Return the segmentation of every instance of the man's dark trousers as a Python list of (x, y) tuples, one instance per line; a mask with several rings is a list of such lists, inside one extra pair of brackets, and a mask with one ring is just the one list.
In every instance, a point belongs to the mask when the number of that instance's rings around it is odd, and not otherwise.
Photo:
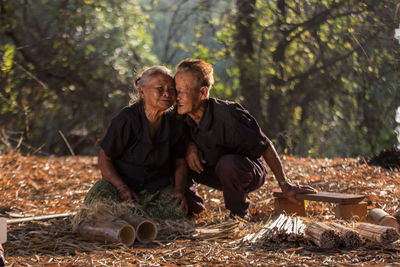
[(267, 171), (264, 163), (262, 159), (252, 160), (244, 156), (236, 154), (228, 154), (221, 157), (214, 168), (205, 166), (203, 173), (198, 174), (193, 171), (189, 172), (189, 177), (193, 178), (194, 181), (222, 191), (224, 198), (226, 208), (231, 211), (232, 216), (233, 215), (243, 216), (247, 214), (250, 202), (248, 198), (248, 193), (261, 187), (266, 179)]

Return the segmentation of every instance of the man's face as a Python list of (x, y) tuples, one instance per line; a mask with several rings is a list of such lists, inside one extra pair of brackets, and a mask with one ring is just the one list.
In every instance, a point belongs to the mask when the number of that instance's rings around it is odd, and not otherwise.
[(200, 92), (196, 87), (196, 81), (195, 77), (192, 72), (180, 72), (175, 75), (175, 80), (177, 95), (177, 110), (179, 114), (193, 114), (197, 112), (201, 104), (202, 96)]

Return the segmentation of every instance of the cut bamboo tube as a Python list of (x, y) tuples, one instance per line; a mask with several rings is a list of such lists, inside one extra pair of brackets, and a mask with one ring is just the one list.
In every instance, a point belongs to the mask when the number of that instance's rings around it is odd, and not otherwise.
[(120, 242), (126, 245), (126, 246), (130, 246), (134, 243), (136, 234), (134, 229), (131, 225), (126, 222), (122, 220), (108, 221), (101, 220), (87, 219), (80, 223), (77, 230), (78, 234), (84, 238), (91, 240), (105, 241), (114, 242)]
[(384, 210), (377, 208), (375, 208), (370, 210), (367, 216), (367, 222), (384, 226), (387, 226), (395, 228), (398, 232), (399, 226), (399, 225), (395, 217), (391, 216), (386, 212)]
[(337, 233), (341, 240), (341, 242), (345, 247), (350, 248), (357, 248), (361, 246), (362, 242), (360, 237), (358, 233), (354, 230), (350, 228), (344, 226), (337, 223), (330, 223), (329, 226), (331, 226)]
[(357, 229), (362, 237), (372, 241), (377, 242), (382, 244), (386, 244), (391, 243), (399, 239), (399, 236), (396, 231), (393, 227), (377, 225), (368, 223), (362, 223), (358, 225)]
[(131, 214), (125, 214), (121, 216), (121, 220), (122, 219), (127, 222), (135, 228), (136, 232), (136, 238), (139, 242), (144, 243), (149, 243), (153, 241), (156, 237), (158, 232), (158, 228), (156, 224), (155, 223), (140, 216)]
[(7, 240), (7, 222), (6, 218), (0, 218), (0, 245), (5, 243)]
[(339, 245), (340, 237), (335, 233), (334, 229), (321, 222), (312, 222), (307, 225), (307, 226), (305, 230), (306, 237), (319, 247), (322, 248), (327, 249), (331, 248), (336, 247)]

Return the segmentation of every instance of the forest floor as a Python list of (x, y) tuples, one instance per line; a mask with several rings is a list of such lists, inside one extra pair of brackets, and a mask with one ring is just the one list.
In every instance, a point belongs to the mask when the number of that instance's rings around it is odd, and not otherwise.
[[(181, 223), (182, 227), (174, 234), (157, 238), (156, 242), (146, 245), (136, 242), (129, 248), (121, 244), (105, 244), (101, 242), (83, 240), (72, 231), (71, 217), (21, 223), (8, 225), (8, 241), (3, 245), (6, 259), (6, 266), (174, 266), (180, 265), (195, 266), (213, 265), (218, 266), (307, 266), (311, 265), (324, 266), (346, 266), (350, 265), (367, 266), (379, 266), (400, 265), (400, 240), (386, 246), (368, 243), (356, 249), (337, 248), (328, 250), (323, 250), (304, 242), (284, 242), (261, 247), (250, 246), (239, 242), (245, 235), (262, 227), (273, 215), (273, 202), (272, 191), (279, 188), (270, 171), (267, 181), (261, 189), (249, 194), (252, 202), (249, 220), (234, 220), (228, 218), (221, 193), (203, 186), (199, 187), (200, 194), (205, 198), (207, 212), (200, 216)], [(95, 157), (49, 157), (23, 156), (17, 153), (0, 154), (0, 217), (13, 218), (78, 211), (88, 189), (101, 177)], [(288, 177), (294, 182), (307, 183), (320, 191), (366, 194), (369, 208), (378, 207), (392, 214), (400, 208), (400, 169), (389, 170), (374, 166), (370, 166), (363, 160), (351, 158), (317, 159), (282, 156), (282, 161)], [(320, 202), (308, 202), (307, 210), (309, 218), (316, 221), (334, 221), (334, 205)], [(196, 233), (197, 228), (221, 229), (221, 234), (203, 235)]]

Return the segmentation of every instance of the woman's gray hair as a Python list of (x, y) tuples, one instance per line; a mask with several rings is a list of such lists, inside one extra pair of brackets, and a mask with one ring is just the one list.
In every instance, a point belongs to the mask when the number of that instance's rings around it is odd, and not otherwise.
[(129, 103), (131, 105), (135, 103), (140, 100), (140, 97), (138, 89), (139, 87), (143, 87), (148, 83), (149, 79), (156, 75), (160, 74), (169, 77), (173, 80), (174, 78), (173, 72), (165, 66), (156, 65), (151, 67), (146, 67), (136, 75), (135, 79), (133, 83), (134, 90), (133, 91), (130, 95), (131, 99)]

